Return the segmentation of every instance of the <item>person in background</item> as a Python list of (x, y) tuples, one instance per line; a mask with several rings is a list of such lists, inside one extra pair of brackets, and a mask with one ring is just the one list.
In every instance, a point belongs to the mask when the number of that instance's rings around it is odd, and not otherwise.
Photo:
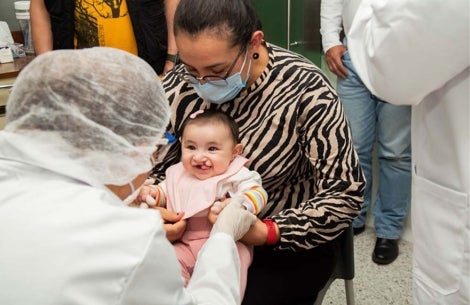
[[(261, 184), (261, 178), (257, 172), (248, 170), (245, 166), (248, 160), (240, 155), (244, 147), (239, 143), (239, 133), (237, 124), (227, 115), (221, 111), (199, 110), (190, 115), (183, 124), (181, 136), (182, 148), (181, 162), (168, 168), (166, 172), (166, 179), (157, 185), (143, 187), (140, 192), (141, 200), (151, 206), (164, 207), (174, 212), (184, 212), (184, 218), (187, 222), (185, 231), (181, 239), (173, 243), (182, 269), (182, 273), (187, 285), (191, 276), (199, 251), (209, 236), (212, 225), (219, 211), (230, 201), (236, 200), (241, 202), (248, 211), (256, 215), (266, 206), (267, 195)], [(241, 295), (243, 296), (246, 285), (247, 270), (252, 260), (252, 247), (249, 248), (239, 241), (237, 245), (241, 264)], [(216, 209), (216, 213), (210, 212), (211, 208)]]
[(209, 238), (201, 251), (189, 285), (185, 288), (173, 248), (166, 238), (161, 219), (179, 219), (176, 214), (166, 211), (162, 216), (155, 210), (130, 208), (121, 201), (142, 184), (152, 167), (151, 157), (161, 140), (169, 119), (169, 107), (156, 73), (147, 63), (132, 54), (113, 48), (98, 47), (80, 50), (61, 50), (49, 52), (35, 58), (18, 76), (8, 101), (5, 130), (0, 131), (0, 233), (1, 247), (0, 255), (1, 285), (0, 304), (24, 305), (29, 304), (165, 304), (184, 305), (207, 304), (240, 304), (240, 267), (234, 239), (239, 239), (256, 220), (256, 216), (245, 210), (239, 202), (230, 202), (218, 216)]
[(382, 100), (370, 92), (357, 74), (349, 54), (347, 44), (347, 35), (341, 43), (340, 34), (343, 27), (348, 30), (354, 11), (352, 3), (356, 0), (321, 0), (321, 28), (322, 42), (328, 67), (337, 77), (337, 91), (342, 103), (352, 131), (354, 145), (359, 157), (366, 180), (366, 188), (364, 196), (364, 204), (360, 213), (353, 223), (354, 233), (359, 234), (363, 232), (365, 228), (367, 213), (370, 207), (373, 181), (373, 152), (377, 142), (378, 170), (378, 190), (374, 204), (374, 216), (376, 240), (371, 260), (378, 264), (388, 264), (394, 261), (399, 253), (398, 242), (402, 234), (406, 217), (409, 209), (411, 190), (411, 107), (393, 105)]
[[(166, 74), (163, 80), (165, 91), (171, 105), (170, 131), (179, 135), (185, 117), (201, 109), (218, 109), (225, 112), (236, 121), (240, 130), (240, 140), (244, 147), (244, 155), (250, 160), (249, 169), (259, 172), (269, 199), (267, 205), (259, 214), (260, 218), (242, 239), (244, 243), (255, 246), (253, 260), (248, 272), (247, 287), (242, 305), (263, 304), (277, 305), (282, 304), (312, 304), (332, 273), (335, 261), (332, 241), (350, 225), (361, 209), (365, 182), (353, 145), (348, 124), (335, 91), (321, 70), (304, 57), (264, 41), (258, 17), (251, 0), (181, 0), (175, 13), (174, 25), (176, 42), (182, 63)], [(166, 168), (180, 161), (179, 153), (181, 142), (176, 141), (154, 169), (151, 175), (159, 181), (164, 180)], [(179, 234), (175, 227), (168, 235), (170, 239)]]
[(100, 46), (105, 46), (118, 48), (139, 56), (148, 62), (156, 71), (160, 75), (172, 69), (177, 58), (177, 51), (173, 33), (173, 15), (179, 0), (125, 0), (117, 2), (106, 1), (68, 0), (31, 0), (30, 10), (31, 20), (31, 28), (34, 46), (37, 55), (51, 50), (81, 48)]
[(392, 103), (412, 105), (413, 185), (412, 205), (413, 261), (414, 305), (466, 305), (470, 303), (470, 138), (470, 58), (470, 4), (468, 0), (444, 1), (431, 0), (427, 1), (413, 0), (378, 1), (363, 0), (358, 9), (348, 35), (348, 42), (352, 60), (361, 78), (372, 93)]

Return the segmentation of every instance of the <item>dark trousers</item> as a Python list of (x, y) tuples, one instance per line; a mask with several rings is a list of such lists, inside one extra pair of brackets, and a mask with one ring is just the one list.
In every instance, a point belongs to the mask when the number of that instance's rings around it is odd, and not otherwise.
[(327, 243), (313, 249), (299, 252), (283, 251), (274, 251), (269, 247), (254, 247), (254, 259), (248, 271), (248, 277), (246, 290), (242, 305), (312, 305), (316, 299), (318, 293), (324, 286), (333, 272), (335, 261), (333, 247), (331, 243)]

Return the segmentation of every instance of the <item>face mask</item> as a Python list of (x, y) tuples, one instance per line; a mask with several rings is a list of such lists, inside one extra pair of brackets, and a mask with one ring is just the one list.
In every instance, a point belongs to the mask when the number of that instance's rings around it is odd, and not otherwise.
[[(220, 85), (216, 85), (217, 81), (215, 82), (202, 84), (198, 83), (192, 85), (199, 96), (205, 100), (209, 101), (211, 103), (219, 105), (231, 100), (236, 97), (239, 93), (246, 85), (246, 81), (242, 81), (241, 75), (241, 71), (243, 71), (247, 56), (246, 52), (244, 61), (241, 70), (226, 79), (227, 84), (226, 86)], [(251, 67), (251, 59), (250, 61), (246, 80), (247, 79), (249, 78)], [(219, 82), (225, 83), (221, 80), (217, 82)]]

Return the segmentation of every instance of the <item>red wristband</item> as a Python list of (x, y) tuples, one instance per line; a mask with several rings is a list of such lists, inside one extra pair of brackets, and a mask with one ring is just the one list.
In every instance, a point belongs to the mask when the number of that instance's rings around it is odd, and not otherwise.
[(267, 231), (268, 229), (266, 243), (268, 245), (274, 245), (277, 243), (278, 239), (278, 235), (275, 228), (274, 221), (271, 219), (263, 219), (262, 221), (267, 227)]

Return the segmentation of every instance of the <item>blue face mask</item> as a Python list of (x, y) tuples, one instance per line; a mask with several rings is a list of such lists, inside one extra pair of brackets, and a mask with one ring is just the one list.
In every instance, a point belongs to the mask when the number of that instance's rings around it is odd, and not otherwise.
[[(241, 74), (245, 65), (248, 52), (247, 54), (246, 52), (243, 64), (240, 71), (232, 75), (225, 80), (219, 80), (211, 82), (207, 82), (201, 85), (199, 82), (193, 85), (196, 92), (199, 96), (205, 100), (209, 101), (211, 103), (220, 105), (235, 98), (239, 93), (246, 85), (246, 81), (249, 77), (250, 72), (251, 68), (251, 59), (250, 61), (246, 79), (245, 81), (242, 81)], [(225, 81), (228, 83), (225, 86)]]

